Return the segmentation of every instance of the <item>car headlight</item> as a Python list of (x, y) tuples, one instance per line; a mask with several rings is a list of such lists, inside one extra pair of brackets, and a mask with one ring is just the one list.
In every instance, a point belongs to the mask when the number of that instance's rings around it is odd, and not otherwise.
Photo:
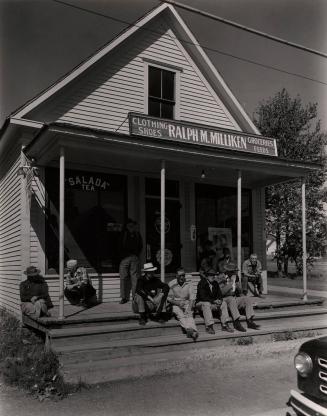
[(310, 356), (307, 354), (303, 352), (299, 352), (295, 357), (294, 359), (294, 363), (295, 367), (298, 372), (302, 377), (306, 377), (311, 373), (313, 366), (312, 360)]

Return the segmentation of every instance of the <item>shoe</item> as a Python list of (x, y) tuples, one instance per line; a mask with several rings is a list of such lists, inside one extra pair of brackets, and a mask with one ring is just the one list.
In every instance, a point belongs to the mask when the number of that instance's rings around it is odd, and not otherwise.
[(187, 338), (192, 338), (193, 333), (193, 329), (189, 328), (186, 329), (186, 334)]
[(124, 304), (128, 302), (128, 299), (124, 298), (122, 298), (119, 303), (122, 304)]
[(233, 328), (232, 328), (227, 324), (223, 325), (222, 326), (222, 331), (230, 332), (230, 333), (234, 332)]
[(146, 325), (147, 321), (145, 320), (147, 319), (141, 318), (139, 320), (139, 325), (143, 326)]
[(210, 334), (215, 334), (215, 330), (213, 329), (213, 325), (209, 325), (211, 326), (206, 327), (206, 332)]
[(197, 340), (199, 336), (199, 333), (197, 331), (193, 330), (192, 334), (192, 338), (194, 341), (198, 341)]
[(247, 327), (251, 329), (255, 329), (256, 330), (260, 328), (260, 325), (256, 324), (252, 319), (248, 321), (247, 322)]
[(258, 297), (262, 299), (265, 299), (265, 296), (260, 292), (259, 291)]
[(234, 328), (239, 331), (242, 332), (246, 332), (246, 330), (242, 325), (239, 320), (236, 320), (234, 323)]

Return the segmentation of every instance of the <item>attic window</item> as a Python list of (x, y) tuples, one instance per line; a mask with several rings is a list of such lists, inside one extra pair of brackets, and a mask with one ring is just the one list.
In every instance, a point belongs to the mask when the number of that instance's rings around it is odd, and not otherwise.
[(175, 74), (174, 72), (155, 67), (149, 66), (148, 69), (148, 89), (149, 93), (148, 100), (148, 114), (151, 116), (170, 119), (174, 119), (175, 99)]

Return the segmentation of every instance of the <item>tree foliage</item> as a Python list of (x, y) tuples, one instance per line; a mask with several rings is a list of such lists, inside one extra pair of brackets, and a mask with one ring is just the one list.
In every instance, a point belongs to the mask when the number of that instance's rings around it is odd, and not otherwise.
[[(311, 104), (304, 105), (300, 97), (292, 98), (284, 88), (273, 97), (262, 103), (257, 108), (254, 119), (256, 125), (263, 135), (276, 138), (279, 157), (289, 160), (297, 160), (324, 164), (324, 147), (326, 143), (326, 135), (321, 130), (320, 122), (317, 118), (317, 104)], [(284, 262), (284, 271), (287, 275), (288, 259), (295, 260), (299, 272), (302, 262), (302, 220), (301, 197), (301, 178), (292, 181), (272, 186), (266, 188), (266, 219), (267, 237), (273, 237), (276, 242), (276, 256), (279, 273)], [(312, 261), (314, 256), (319, 255), (326, 241), (326, 219), (322, 204), (327, 201), (327, 190), (323, 186), (326, 179), (326, 168), (311, 173), (306, 177), (307, 241), (308, 262)]]

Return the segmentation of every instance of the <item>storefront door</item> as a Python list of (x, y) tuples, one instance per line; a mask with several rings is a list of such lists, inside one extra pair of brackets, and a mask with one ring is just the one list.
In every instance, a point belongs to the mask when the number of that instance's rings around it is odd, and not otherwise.
[[(181, 264), (181, 253), (180, 230), (180, 202), (177, 200), (166, 200), (165, 205), (165, 267), (166, 273), (174, 273)], [(161, 222), (160, 209), (160, 199), (156, 198), (148, 197), (146, 199), (146, 256), (147, 262), (153, 262), (159, 269), (160, 263), (160, 226)]]

